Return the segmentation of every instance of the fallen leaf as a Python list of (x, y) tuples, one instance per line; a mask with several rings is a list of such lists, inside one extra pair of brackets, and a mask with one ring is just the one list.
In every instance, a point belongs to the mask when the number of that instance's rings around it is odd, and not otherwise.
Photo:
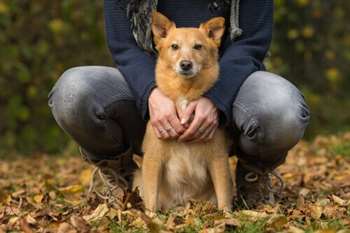
[(319, 220), (322, 214), (322, 207), (317, 205), (312, 205), (308, 208), (310, 208), (310, 211), (311, 217), (317, 220), (318, 218)]
[(276, 215), (272, 217), (267, 221), (267, 227), (271, 228), (276, 231), (281, 231), (284, 226), (284, 225), (288, 223), (287, 217), (283, 215)]
[(91, 169), (89, 167), (88, 169), (84, 169), (80, 174), (79, 179), (82, 185), (86, 186), (90, 184), (92, 173)]
[(350, 233), (350, 229), (343, 229), (336, 232), (337, 233)]
[(241, 224), (239, 220), (234, 218), (229, 218), (231, 219), (224, 219), (216, 220), (214, 221), (214, 225), (226, 224), (225, 225), (227, 226), (234, 227), (240, 227), (241, 225)]
[(16, 198), (20, 196), (26, 192), (24, 189), (22, 189), (17, 191), (13, 193), (12, 192), (12, 197)]
[(332, 193), (332, 198), (335, 203), (341, 206), (347, 206), (348, 202), (345, 200), (344, 200), (337, 196), (333, 194)]
[(310, 190), (306, 188), (302, 188), (299, 192), (299, 195), (306, 197), (307, 195), (310, 191)]
[(31, 228), (28, 223), (27, 223), (25, 219), (21, 219), (20, 222), (20, 226), (21, 230), (25, 233), (33, 233), (32, 229)]
[(34, 218), (29, 214), (28, 214), (25, 219), (26, 219), (26, 220), (29, 224), (33, 225), (37, 224), (37, 221), (34, 219), (36, 218)]
[(44, 196), (43, 194), (38, 194), (34, 196), (33, 199), (36, 204), (41, 204)]
[(71, 186), (64, 187), (59, 189), (60, 192), (67, 194), (73, 194), (78, 193), (83, 191), (83, 186), (81, 185), (69, 185)]
[(8, 222), (8, 225), (11, 226), (15, 225), (16, 223), (19, 219), (19, 217), (15, 216), (13, 217), (11, 217)]
[(287, 232), (290, 233), (304, 233), (305, 231), (301, 229), (294, 226), (291, 226), (289, 227)]
[(331, 203), (330, 199), (326, 198), (325, 198), (318, 200), (316, 203), (316, 205), (318, 205), (322, 207), (329, 205)]
[(330, 229), (321, 229), (323, 230), (318, 230), (314, 232), (316, 233), (336, 233), (336, 230)]
[(305, 207), (305, 197), (303, 195), (299, 195), (296, 203), (296, 207), (299, 209), (301, 209)]
[(106, 203), (98, 205), (98, 206), (93, 212), (93, 213), (89, 215), (83, 216), (83, 219), (88, 222), (91, 222), (96, 221), (102, 218), (108, 213), (109, 209)]
[(50, 191), (49, 194), (49, 196), (51, 200), (55, 200), (57, 196), (55, 192), (54, 191)]
[(268, 215), (267, 214), (263, 212), (259, 212), (251, 210), (243, 210), (239, 212), (247, 216), (257, 220), (259, 219), (266, 218)]
[(86, 221), (82, 218), (78, 216), (72, 216), (70, 219), (71, 223), (75, 228), (79, 230), (80, 233), (86, 233), (90, 231), (90, 227)]
[(203, 230), (198, 233), (224, 233), (225, 231), (225, 223), (222, 223), (220, 224), (219, 225), (212, 228), (203, 229)]
[(70, 224), (63, 222), (65, 223), (61, 223), (58, 228), (57, 233), (77, 233), (77, 232)]

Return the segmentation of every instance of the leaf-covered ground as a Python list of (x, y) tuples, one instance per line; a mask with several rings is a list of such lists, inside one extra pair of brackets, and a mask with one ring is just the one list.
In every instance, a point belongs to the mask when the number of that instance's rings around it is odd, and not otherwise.
[(0, 233), (7, 232), (71, 232), (181, 232), (185, 233), (202, 232), (284, 232), (298, 233), (305, 232), (341, 233), (350, 232), (350, 133), (337, 136), (319, 137), (309, 144), (301, 141), (290, 153), (285, 164), (279, 168), (286, 184), (283, 194), (283, 198), (274, 206), (265, 205), (253, 210), (246, 210), (236, 207), (232, 213), (222, 213), (206, 203), (193, 203), (185, 207), (161, 214), (152, 219), (144, 215), (134, 194), (126, 194), (122, 200), (112, 205), (100, 199), (94, 194), (88, 194), (89, 181), (92, 174), (92, 168), (78, 157), (59, 156), (55, 157), (43, 155), (25, 158), (21, 157), (9, 158), (0, 162)]

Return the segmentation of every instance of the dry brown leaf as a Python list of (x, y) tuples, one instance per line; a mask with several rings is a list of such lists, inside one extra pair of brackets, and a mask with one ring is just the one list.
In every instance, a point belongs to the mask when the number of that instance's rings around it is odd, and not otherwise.
[(146, 227), (147, 225), (143, 219), (141, 217), (137, 217), (134, 221), (131, 222), (131, 225), (136, 227), (139, 228)]
[(38, 194), (34, 196), (33, 199), (36, 204), (41, 204), (43, 200), (44, 195), (42, 194)]
[(37, 223), (36, 219), (29, 214), (28, 214), (25, 219), (26, 219), (26, 220), (29, 224), (33, 225), (37, 224)]
[(303, 195), (299, 195), (296, 203), (296, 207), (299, 209), (301, 209), (305, 207), (305, 197)]
[(290, 226), (287, 231), (289, 233), (304, 233), (305, 231), (301, 229), (294, 226)]
[(323, 207), (328, 205), (332, 202), (327, 198), (325, 198), (318, 200), (316, 203), (316, 205)]
[(337, 233), (350, 233), (350, 229), (343, 229), (336, 232)]
[(23, 189), (17, 191), (13, 193), (12, 192), (12, 197), (16, 198), (26, 193), (27, 192)]
[(241, 226), (241, 222), (238, 219), (232, 218), (228, 219), (224, 219), (216, 220), (214, 221), (214, 225), (219, 225), (223, 224), (227, 226), (234, 227), (239, 227)]
[(318, 230), (314, 232), (316, 233), (336, 233), (336, 230), (332, 229), (321, 229), (323, 230)]
[(268, 217), (268, 215), (267, 214), (263, 212), (259, 212), (251, 210), (243, 210), (239, 212), (241, 213), (256, 220), (257, 220)]
[(49, 196), (51, 200), (55, 200), (57, 196), (55, 192), (54, 191), (50, 191), (49, 194)]
[(306, 197), (310, 192), (310, 190), (306, 188), (302, 188), (301, 190), (300, 188), (299, 195)]
[(272, 216), (267, 222), (267, 227), (270, 228), (271, 228), (276, 231), (280, 231), (284, 226), (284, 225), (288, 223), (287, 217), (283, 215), (274, 215), (276, 216)]
[(60, 192), (67, 194), (73, 194), (82, 192), (84, 189), (82, 185), (69, 185), (71, 186), (64, 187), (59, 189)]
[(318, 218), (319, 220), (322, 214), (322, 207), (317, 205), (312, 205), (308, 208), (310, 209), (310, 213), (312, 218), (317, 220)]
[(348, 201), (344, 200), (337, 196), (333, 194), (332, 193), (332, 198), (335, 203), (341, 206), (346, 206), (348, 205)]
[(19, 219), (19, 217), (15, 216), (13, 217), (11, 217), (8, 222), (8, 225), (11, 226), (15, 225)]
[(86, 169), (84, 169), (80, 174), (79, 179), (82, 185), (86, 186), (90, 184), (91, 179), (92, 175), (92, 172), (90, 168)]
[(226, 227), (225, 223), (223, 223), (219, 224), (219, 225), (212, 228), (209, 228), (201, 230), (199, 233), (224, 233), (226, 228), (225, 225)]
[(171, 214), (168, 218), (165, 224), (167, 229), (174, 229), (176, 216), (173, 214)]
[(63, 222), (65, 223), (61, 223), (58, 228), (57, 233), (77, 233), (77, 232), (70, 224)]
[(78, 216), (72, 216), (70, 219), (71, 224), (77, 229), (78, 229), (80, 233), (88, 233), (90, 231), (90, 227), (86, 221), (82, 218)]
[(31, 228), (25, 219), (21, 219), (20, 221), (20, 225), (19, 223), (21, 230), (25, 233), (33, 233), (33, 232)]
[(98, 206), (93, 212), (93, 213), (89, 215), (83, 216), (83, 219), (88, 222), (91, 222), (99, 220), (105, 216), (108, 213), (109, 209), (106, 203), (98, 205)]

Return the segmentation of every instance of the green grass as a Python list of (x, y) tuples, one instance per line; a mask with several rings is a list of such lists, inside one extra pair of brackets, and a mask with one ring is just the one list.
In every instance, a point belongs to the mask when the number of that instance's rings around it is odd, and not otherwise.
[(341, 230), (350, 230), (350, 229), (342, 224), (339, 220), (335, 219), (333, 220), (329, 220), (319, 221), (312, 223), (309, 227), (305, 229), (305, 233), (311, 233), (315, 232), (319, 230), (327, 230), (325, 229), (338, 231)]
[(234, 233), (261, 233), (265, 232), (266, 220), (262, 220), (252, 223), (243, 224), (242, 227), (238, 228), (234, 230), (229, 231), (227, 232)]
[(331, 150), (333, 154), (348, 157), (350, 158), (350, 142), (343, 142), (345, 143), (338, 144), (331, 147)]
[(132, 228), (128, 226), (129, 225), (123, 223), (123, 222), (120, 224), (113, 222), (109, 225), (110, 231), (112, 233), (123, 233), (127, 232), (134, 233), (142, 233), (146, 232), (146, 231), (142, 229)]

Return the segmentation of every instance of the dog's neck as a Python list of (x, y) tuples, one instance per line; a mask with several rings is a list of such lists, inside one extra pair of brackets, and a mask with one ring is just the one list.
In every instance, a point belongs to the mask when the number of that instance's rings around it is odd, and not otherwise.
[(179, 75), (175, 72), (168, 66), (160, 61), (158, 61), (156, 68), (156, 79), (157, 85), (161, 92), (173, 100), (177, 104), (184, 108), (189, 101), (197, 100), (206, 92), (210, 89), (218, 78), (219, 68), (218, 64), (214, 64), (208, 68), (202, 70), (194, 77), (187, 79)]

